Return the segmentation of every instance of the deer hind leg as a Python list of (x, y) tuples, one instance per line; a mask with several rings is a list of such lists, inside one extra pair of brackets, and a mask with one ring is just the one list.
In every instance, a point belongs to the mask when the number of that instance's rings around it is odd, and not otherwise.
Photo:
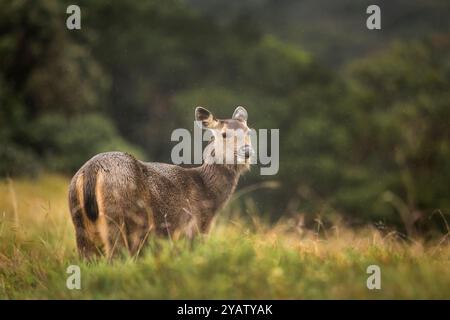
[(107, 229), (107, 232), (105, 236), (105, 240), (108, 248), (106, 252), (107, 259), (112, 259), (123, 255), (123, 250), (127, 248), (127, 244), (125, 236), (126, 236), (124, 223), (115, 219), (113, 219), (110, 215), (106, 215), (105, 224), (105, 229)]
[(95, 187), (95, 195), (98, 211), (98, 219), (96, 225), (100, 239), (103, 244), (104, 253), (108, 259), (111, 259), (121, 255), (123, 249), (127, 247), (126, 238), (125, 225), (119, 204), (120, 204), (120, 195), (108, 182), (105, 178), (104, 173), (100, 171), (97, 175)]
[(108, 258), (114, 258), (121, 255), (127, 251), (130, 255), (134, 256), (139, 254), (147, 241), (147, 239), (151, 230), (150, 224), (146, 214), (142, 211), (128, 210), (124, 211), (123, 203), (120, 205), (115, 206), (110, 204), (104, 214), (105, 218), (105, 225), (108, 232), (105, 232), (108, 245), (107, 254)]
[(80, 210), (72, 215), (75, 227), (76, 237), (76, 241), (79, 255), (84, 258), (88, 260), (93, 260), (93, 259), (101, 256), (102, 250), (96, 244), (89, 235), (84, 226), (81, 214), (79, 214)]
[(130, 204), (131, 208), (127, 213), (125, 217), (126, 226), (127, 232), (127, 241), (129, 253), (133, 256), (139, 255), (147, 242), (149, 236), (152, 229), (152, 213), (150, 208), (145, 208), (139, 201), (135, 204)]
[(69, 205), (72, 219), (75, 229), (77, 247), (80, 256), (88, 260), (101, 256), (101, 248), (97, 247), (92, 231), (92, 227), (90, 227), (85, 215), (84, 209), (82, 188), (83, 184), (83, 175), (79, 175), (71, 184), (69, 192)]
[(128, 185), (121, 185), (112, 179), (104, 182), (101, 177), (97, 182), (96, 194), (99, 211), (99, 218), (104, 217), (105, 229), (103, 233), (108, 244), (108, 257), (113, 258), (117, 256), (121, 256), (125, 251), (132, 255), (138, 254), (145, 243), (148, 235), (150, 225), (143, 199), (139, 199), (139, 193), (134, 185), (132, 187)]

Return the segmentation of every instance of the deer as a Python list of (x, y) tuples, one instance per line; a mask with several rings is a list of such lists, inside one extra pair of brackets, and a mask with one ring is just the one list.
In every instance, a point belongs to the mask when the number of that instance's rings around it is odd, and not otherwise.
[[(244, 107), (238, 106), (230, 119), (218, 119), (209, 111), (202, 107), (195, 108), (195, 121), (204, 129), (212, 133), (211, 138), (204, 151), (202, 164), (194, 167), (155, 162), (144, 162), (127, 153), (114, 151), (97, 154), (85, 163), (75, 174), (71, 180), (68, 193), (70, 213), (75, 230), (77, 248), (80, 256), (88, 260), (103, 256), (112, 258), (123, 253), (137, 256), (148, 241), (150, 235), (174, 239), (184, 236), (191, 239), (200, 234), (207, 234), (218, 211), (224, 207), (235, 190), (241, 175), (249, 170), (252, 151), (250, 130), (247, 124), (248, 113)], [(243, 144), (236, 144), (237, 132), (244, 132)], [(231, 153), (236, 161), (230, 163), (223, 160), (227, 153)]]

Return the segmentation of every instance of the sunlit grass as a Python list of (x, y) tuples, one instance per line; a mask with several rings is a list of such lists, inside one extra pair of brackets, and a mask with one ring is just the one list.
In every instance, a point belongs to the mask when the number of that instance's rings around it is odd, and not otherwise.
[[(325, 236), (318, 237), (314, 231), (300, 230), (287, 220), (274, 226), (263, 223), (255, 216), (247, 222), (235, 215), (223, 215), (209, 235), (198, 239), (192, 244), (181, 241), (152, 241), (142, 257), (136, 260), (130, 258), (109, 263), (103, 260), (89, 264), (84, 263), (77, 257), (73, 229), (67, 207), (66, 195), (68, 179), (58, 176), (46, 175), (34, 181), (6, 180), (0, 182), (0, 299), (30, 298), (47, 299), (135, 298), (139, 299), (164, 298), (300, 299), (383, 298), (450, 298), (450, 249), (447, 242), (424, 244), (419, 241), (402, 241), (390, 236), (383, 236), (372, 228), (350, 230), (342, 226), (336, 226), (328, 230)], [(366, 286), (366, 267), (373, 264), (380, 265), (382, 274), (382, 290), (368, 290)], [(81, 290), (70, 290), (66, 288), (66, 268), (73, 263), (81, 266)]]

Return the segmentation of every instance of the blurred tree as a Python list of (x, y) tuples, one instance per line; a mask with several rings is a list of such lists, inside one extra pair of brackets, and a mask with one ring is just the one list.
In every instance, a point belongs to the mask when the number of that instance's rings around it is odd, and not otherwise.
[(89, 57), (89, 51), (84, 47), (71, 40), (69, 32), (65, 27), (65, 7), (54, 1), (20, 1), (14, 2), (1, 0), (0, 25), (0, 72), (15, 93), (22, 98), (28, 116), (34, 116), (43, 112), (56, 111), (68, 114), (88, 110), (98, 109), (102, 95), (107, 83), (105, 78), (97, 63)]
[[(349, 103), (354, 111), (354, 138), (351, 148), (355, 160), (369, 172), (359, 185), (360, 190), (365, 190), (365, 180), (376, 181), (379, 187), (372, 190), (367, 187), (366, 194), (381, 197), (381, 191), (386, 191), (380, 199), (392, 205), (399, 214), (408, 232), (412, 233), (416, 232), (416, 222), (438, 209), (448, 214), (450, 207), (450, 168), (448, 161), (450, 154), (450, 42), (448, 37), (440, 37), (433, 40), (395, 45), (387, 52), (355, 63), (349, 67), (351, 91)], [(378, 206), (374, 206), (379, 214), (384, 211)]]
[[(36, 172), (42, 155), (48, 153), (50, 146), (45, 143), (47, 137), (37, 135), (34, 131), (36, 119), (45, 114), (56, 113), (61, 115), (60, 124), (64, 123), (65, 119), (79, 113), (102, 109), (104, 94), (108, 86), (108, 77), (91, 57), (87, 47), (74, 41), (65, 26), (65, 7), (58, 1), (10, 1), (0, 0), (0, 140), (2, 144), (0, 167), (0, 176), (32, 173)], [(75, 154), (86, 157), (91, 156), (103, 148), (91, 148), (89, 153), (82, 153), (78, 145), (73, 145), (71, 149), (60, 147), (61, 156), (70, 157)], [(111, 123), (106, 120), (95, 125), (105, 125), (105, 131), (113, 141), (118, 141), (117, 133), (110, 129)], [(73, 165), (55, 166), (52, 159), (46, 158), (48, 168), (58, 168), (66, 171), (75, 169)], [(47, 135), (60, 137), (67, 128), (61, 125), (54, 131), (49, 131)], [(85, 143), (90, 143), (87, 134)], [(82, 125), (77, 130), (83, 130)], [(76, 165), (82, 165), (81, 160)], [(101, 131), (101, 127), (96, 128)]]
[(144, 157), (139, 149), (132, 147), (128, 144), (117, 134), (116, 129), (105, 117), (97, 114), (89, 114), (77, 115), (68, 119), (63, 115), (52, 113), (40, 117), (34, 121), (32, 143), (38, 146), (40, 150), (45, 150), (41, 156), (48, 169), (53, 170), (67, 172), (76, 172), (83, 163), (90, 157), (100, 152), (113, 151), (119, 151), (128, 152), (139, 158)]
[[(170, 133), (176, 127), (192, 128), (194, 106), (203, 105), (222, 118), (230, 117), (236, 105), (245, 105), (249, 112), (249, 124), (255, 128), (280, 128), (280, 170), (277, 176), (261, 177), (257, 168), (241, 180), (244, 186), (267, 180), (278, 180), (278, 190), (259, 190), (251, 194), (260, 211), (276, 218), (286, 214), (307, 213), (329, 217), (336, 212), (343, 213), (353, 221), (383, 221), (403, 224), (408, 233), (416, 232), (417, 220), (436, 209), (449, 213), (449, 108), (450, 95), (448, 35), (444, 34), (431, 41), (397, 45), (378, 54), (352, 63), (342, 75), (325, 67), (302, 48), (264, 33), (265, 29), (248, 9), (226, 23), (196, 12), (183, 1), (149, 1), (125, 0), (118, 2), (81, 0), (82, 30), (69, 32), (65, 27), (67, 1), (44, 0), (37, 2), (0, 0), (0, 168), (0, 176), (37, 172), (41, 167), (71, 173), (95, 153), (108, 150), (130, 151), (148, 160), (170, 162)], [(265, 9), (263, 1), (256, 0), (243, 6), (261, 5)], [(267, 1), (268, 8), (274, 8), (274, 1)], [(273, 18), (286, 11), (283, 7)]]

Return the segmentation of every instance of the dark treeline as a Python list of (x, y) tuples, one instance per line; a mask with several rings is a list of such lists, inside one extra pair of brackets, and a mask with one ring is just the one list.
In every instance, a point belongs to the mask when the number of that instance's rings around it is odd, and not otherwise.
[[(299, 213), (331, 219), (337, 214), (356, 222), (379, 222), (396, 225), (409, 234), (421, 231), (422, 225), (436, 222), (442, 226), (441, 213), (448, 216), (450, 205), (450, 34), (444, 30), (406, 41), (392, 41), (357, 59), (352, 58), (338, 71), (330, 68), (313, 54), (304, 50), (301, 42), (293, 42), (278, 32), (270, 32), (253, 16), (235, 15), (224, 21), (194, 6), (178, 1), (77, 1), (82, 11), (82, 30), (70, 31), (65, 26), (67, 3), (59, 1), (0, 1), (0, 176), (35, 175), (44, 170), (73, 174), (91, 155), (108, 150), (123, 150), (149, 161), (170, 161), (170, 133), (177, 127), (193, 128), (193, 111), (196, 105), (206, 106), (220, 117), (228, 117), (237, 105), (246, 105), (250, 115), (249, 122), (253, 128), (280, 128), (280, 172), (275, 176), (260, 177), (259, 170), (254, 170), (242, 180), (241, 187), (274, 179), (279, 187), (249, 193), (245, 206), (255, 204), (260, 212), (275, 219)], [(363, 18), (359, 28), (366, 28)]]

